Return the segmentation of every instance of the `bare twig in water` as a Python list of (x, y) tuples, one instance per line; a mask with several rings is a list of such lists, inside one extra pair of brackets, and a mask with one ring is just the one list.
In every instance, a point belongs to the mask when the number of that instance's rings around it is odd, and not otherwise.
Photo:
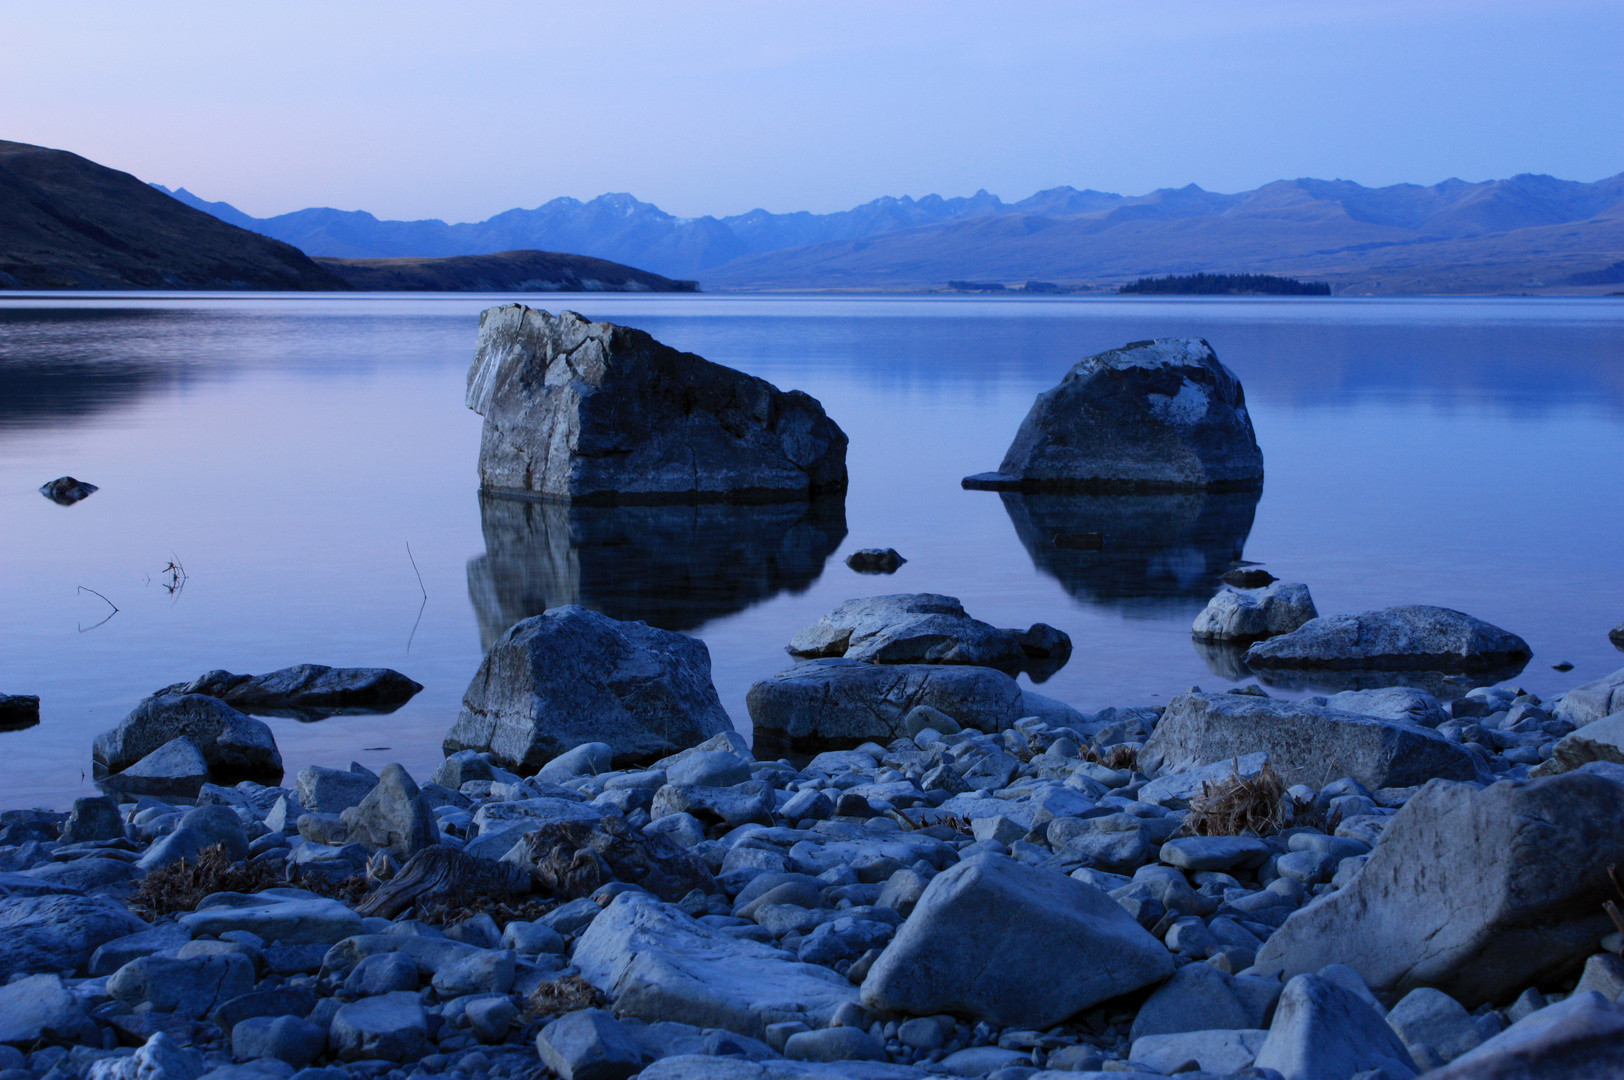
[(76, 591), (81, 592), (88, 592), (104, 600), (112, 610), (110, 614), (99, 622), (88, 628), (78, 624), (78, 632), (83, 633), (103, 625), (119, 612), (119, 608), (109, 599), (97, 591), (81, 585)]
[(424, 600), (426, 601), (427, 597), (426, 588), (410, 548), (409, 540), (406, 544), (407, 552), (415, 573), (417, 577)]
[(408, 555), (419, 583), (422, 594), (422, 602), (407, 643), (407, 652), (409, 653), (417, 630), (420, 625), (423, 613), (426, 608), (427, 594), (421, 575), (411, 551), (409, 541), (405, 541)]
[(171, 559), (161, 572), (163, 576), (162, 586), (173, 596), (183, 589), (189, 576), (177, 557), (172, 553)]

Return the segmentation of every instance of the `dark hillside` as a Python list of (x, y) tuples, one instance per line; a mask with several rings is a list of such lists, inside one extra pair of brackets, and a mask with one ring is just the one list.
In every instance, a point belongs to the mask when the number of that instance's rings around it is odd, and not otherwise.
[(528, 250), (440, 258), (316, 259), (317, 263), (358, 290), (377, 291), (565, 292), (698, 292), (697, 282), (672, 279), (605, 260), (576, 255)]
[(105, 167), (68, 152), (0, 140), (0, 287), (39, 289), (172, 289), (345, 290), (349, 288), (292, 246), (237, 227), (184, 204), (128, 174)]

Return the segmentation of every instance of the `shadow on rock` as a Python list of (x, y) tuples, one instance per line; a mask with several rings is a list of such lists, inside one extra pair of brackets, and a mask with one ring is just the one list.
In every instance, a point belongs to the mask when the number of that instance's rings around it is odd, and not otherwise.
[(686, 631), (786, 592), (799, 593), (815, 582), (846, 534), (843, 494), (801, 502), (742, 505), (720, 503), (597, 507), (512, 499), (481, 493), (480, 502), (486, 553), (468, 563), (468, 588), (486, 650), (515, 622), (559, 606), (577, 603), (623, 621), (644, 621), (663, 630)]
[(1020, 539), (1039, 570), (1058, 579), (1069, 594), (1088, 603), (1129, 609), (1165, 607), (1200, 608), (1218, 587), (1220, 577), (1241, 559), (1261, 490), (1236, 493), (1120, 496), (1051, 495), (1004, 492), (1000, 496)]

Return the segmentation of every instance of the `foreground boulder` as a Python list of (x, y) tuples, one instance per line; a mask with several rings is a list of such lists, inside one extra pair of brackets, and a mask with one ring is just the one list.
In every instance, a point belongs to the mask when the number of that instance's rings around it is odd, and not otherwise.
[(701, 923), (644, 893), (631, 892), (618, 895), (591, 923), (578, 940), (571, 958), (583, 978), (613, 999), (617, 1013), (653, 1021), (672, 1020), (707, 1028), (720, 1028), (761, 1039), (768, 1024), (799, 1020), (814, 1028), (826, 1027), (838, 1008), (857, 1001), (857, 990), (846, 978), (825, 967), (790, 960), (784, 952), (755, 941), (734, 937)]
[(878, 664), (957, 664), (990, 666), (1016, 674), (1030, 656), (1046, 659), (1070, 656), (1070, 640), (1063, 632), (1039, 623), (1025, 631), (1000, 629), (968, 616), (958, 598), (936, 594), (900, 594), (849, 600), (795, 636), (785, 650), (799, 659), (838, 657)]
[(871, 1010), (919, 1015), (951, 1013), (1018, 1028), (1048, 1028), (1099, 1002), (1163, 981), (1174, 972), (1173, 956), (1104, 891), (1054, 872), (990, 853), (973, 856), (936, 876), (863, 982), (862, 1001)]
[(1194, 338), (1171, 338), (1135, 343), (1081, 360), (1055, 388), (1040, 394), (1022, 424), (996, 473), (977, 474), (962, 481), (966, 488), (1099, 494), (1133, 494), (1248, 489), (1262, 486), (1263, 463), (1238, 378), (1219, 361), (1207, 341)]
[(1017, 719), (1034, 713), (1024, 699), (1037, 696), (1023, 693), (1013, 677), (992, 668), (956, 665), (916, 664), (874, 665), (837, 657), (798, 664), (752, 686), (746, 700), (756, 735), (809, 748), (847, 744), (873, 739), (884, 743), (909, 734), (903, 719), (917, 706), (928, 705), (963, 725), (990, 732), (1005, 729)]
[(1352, 777), (1369, 788), (1416, 786), (1436, 777), (1457, 780), (1481, 779), (1478, 761), (1466, 750), (1432, 730), (1404, 721), (1354, 714), (1312, 704), (1240, 694), (1191, 692), (1172, 699), (1139, 757), (1140, 768), (1151, 775), (1181, 773), (1257, 753), (1267, 753), (1269, 762), (1287, 785), (1303, 783), (1317, 788), (1342, 777)]
[(484, 310), (467, 383), (467, 406), (485, 417), (479, 465), (481, 486), (491, 492), (603, 503), (692, 499), (798, 498), (846, 488), (846, 437), (814, 398), (798, 391), (782, 392), (765, 381), (665, 346), (640, 330), (588, 320), (569, 310), (556, 315), (515, 304)]
[(623, 623), (572, 604), (514, 624), (491, 648), (465, 694), (459, 718), (443, 742), (446, 755), (465, 750), (490, 751), (504, 767), (532, 774), (549, 760), (583, 743), (601, 741), (613, 747), (615, 764), (645, 761), (686, 748), (733, 727), (711, 682), (709, 650), (700, 640), (638, 623)]
[(49, 895), (0, 899), (0, 982), (18, 973), (75, 971), (83, 967), (97, 948), (115, 939), (149, 929), (149, 925), (128, 912), (124, 906), (104, 897)]
[(302, 664), (258, 676), (234, 674), (223, 670), (213, 670), (187, 683), (176, 684), (159, 691), (156, 695), (199, 694), (215, 697), (244, 712), (274, 712), (280, 710), (297, 710), (387, 712), (401, 707), (424, 687), (391, 668), (336, 668), (312, 664)]
[(1468, 1007), (1507, 1000), (1530, 984), (1552, 985), (1575, 973), (1612, 926), (1601, 903), (1618, 897), (1608, 878), (1608, 865), (1624, 864), (1624, 783), (1591, 770), (1524, 782), (1504, 781), (1486, 786), (1432, 782), (1391, 818), (1363, 870), (1346, 886), (1291, 915), (1257, 955), (1257, 968), (1291, 977), (1337, 962), (1353, 967), (1374, 990), (1402, 994), (1422, 985), (1442, 990)]
[(1213, 641), (1241, 641), (1256, 640), (1288, 633), (1317, 617), (1317, 612), (1306, 585), (1298, 583), (1275, 582), (1259, 588), (1238, 588), (1225, 585), (1196, 618), (1192, 626), (1192, 634), (1199, 639)]
[(155, 695), (142, 700), (118, 726), (96, 737), (93, 750), (95, 760), (110, 771), (119, 772), (183, 735), (195, 745), (210, 768), (254, 774), (281, 774), (282, 761), (269, 726), (240, 712), (216, 698), (200, 694)]
[(1246, 653), (1246, 663), (1251, 667), (1407, 670), (1482, 672), (1524, 664), (1533, 654), (1526, 642), (1516, 635), (1458, 611), (1434, 606), (1410, 605), (1360, 613), (1318, 617), (1290, 633), (1254, 644)]

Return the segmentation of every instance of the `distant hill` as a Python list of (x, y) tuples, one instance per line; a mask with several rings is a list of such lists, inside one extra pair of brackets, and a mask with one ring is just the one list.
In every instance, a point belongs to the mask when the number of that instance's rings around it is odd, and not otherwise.
[(169, 198), (129, 174), (110, 169), (68, 152), (0, 140), (0, 288), (62, 289), (66, 288), (348, 290), (348, 286), (319, 267), (295, 247), (227, 223)]
[(1367, 188), (1349, 181), (1304, 179), (1276, 182), (1239, 194), (1213, 193), (1192, 185), (1132, 197), (1060, 186), (1011, 204), (983, 191), (967, 198), (884, 198), (834, 214), (752, 212), (732, 217), (677, 218), (626, 194), (607, 195), (585, 202), (561, 197), (532, 210), (514, 209), (478, 223), (381, 221), (366, 212), (312, 209), (256, 220), (224, 203), (207, 203), (181, 188), (175, 198), (319, 255), (365, 257), (476, 254), (522, 248), (572, 251), (642, 267), (670, 277), (702, 279), (708, 289), (934, 289), (953, 281), (1115, 286), (1144, 277), (1200, 273), (1250, 273), (1329, 280), (1338, 293), (1519, 291), (1574, 283), (1573, 276), (1594, 273), (1624, 258), (1624, 174), (1590, 184), (1526, 174), (1503, 180)]
[(674, 280), (602, 259), (544, 251), (509, 251), (494, 254), (432, 258), (342, 259), (318, 257), (316, 263), (359, 290), (378, 291), (556, 292), (698, 292), (696, 281)]

